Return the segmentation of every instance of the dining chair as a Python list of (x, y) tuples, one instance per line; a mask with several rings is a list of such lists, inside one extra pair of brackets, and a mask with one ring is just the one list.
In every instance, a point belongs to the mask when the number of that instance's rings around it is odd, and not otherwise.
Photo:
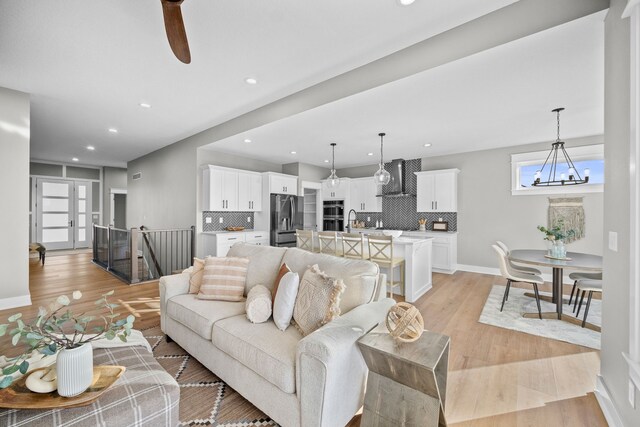
[(338, 250), (337, 231), (321, 231), (323, 232), (318, 232), (319, 250), (320, 253), (328, 254), (338, 256), (339, 252)]
[(525, 266), (516, 264), (508, 258), (510, 251), (507, 245), (501, 241), (496, 241), (496, 243), (503, 251), (506, 255), (508, 264), (513, 270), (540, 276), (542, 273), (541, 271), (535, 268)]
[(492, 245), (492, 247), (498, 256), (499, 266), (501, 274), (507, 281), (507, 283), (500, 310), (502, 313), (505, 302), (508, 300), (509, 291), (512, 283), (514, 282), (529, 283), (533, 285), (536, 301), (540, 319), (542, 319), (540, 300), (538, 286), (544, 283), (544, 280), (539, 276), (516, 271), (509, 266), (508, 262), (508, 256), (499, 245)]
[[(569, 278), (574, 281), (570, 297), (568, 304), (570, 306), (573, 300), (574, 294), (577, 288), (578, 280), (584, 279), (595, 280), (602, 280), (602, 272), (595, 273), (581, 272), (574, 272), (569, 274)], [(575, 293), (576, 301), (578, 297), (578, 293)], [(575, 313), (575, 304), (573, 310)]]
[[(389, 292), (389, 296), (393, 297), (393, 288), (396, 283), (400, 286), (401, 295), (405, 295), (405, 263), (404, 258), (394, 258), (393, 253), (393, 236), (377, 235), (368, 235), (369, 260), (376, 263), (381, 268), (388, 269), (388, 279), (390, 283)], [(400, 281), (394, 282), (394, 270), (397, 266), (399, 269)]]
[(364, 236), (360, 233), (342, 233), (341, 237), (342, 239), (342, 256), (346, 258), (357, 259), (365, 259), (364, 246)]
[(301, 249), (313, 252), (315, 251), (314, 244), (314, 234), (312, 230), (296, 230), (296, 246)]
[[(578, 294), (581, 290), (582, 292), (576, 315), (576, 318), (578, 318), (580, 313), (581, 308), (584, 298), (586, 292), (588, 292), (588, 298), (582, 323), (583, 329), (585, 326), (589, 310), (592, 298), (594, 292), (602, 293), (602, 280), (586, 279), (577, 279), (577, 284)], [(576, 293), (576, 303), (578, 298)]]

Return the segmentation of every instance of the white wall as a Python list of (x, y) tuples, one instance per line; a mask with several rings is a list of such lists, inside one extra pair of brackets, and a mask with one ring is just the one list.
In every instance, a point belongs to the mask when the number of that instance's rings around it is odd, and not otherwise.
[(4, 207), (0, 211), (0, 249), (0, 310), (30, 304), (29, 283), (29, 261), (28, 257), (29, 233), (29, 174), (30, 130), (30, 102), (28, 94), (7, 89), (0, 87), (0, 157), (3, 161), (3, 165), (0, 169), (0, 198)]
[(103, 170), (103, 207), (102, 224), (106, 225), (110, 224), (111, 218), (111, 189), (127, 189), (127, 169), (122, 168), (104, 167)]

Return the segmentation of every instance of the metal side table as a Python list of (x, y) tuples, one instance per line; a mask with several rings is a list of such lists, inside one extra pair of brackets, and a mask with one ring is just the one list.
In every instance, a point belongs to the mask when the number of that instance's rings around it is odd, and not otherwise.
[(410, 427), (428, 427), (447, 426), (444, 412), (450, 337), (426, 330), (417, 341), (410, 343), (396, 343), (390, 336), (384, 326), (380, 325), (357, 342), (369, 370), (361, 427), (403, 426)]

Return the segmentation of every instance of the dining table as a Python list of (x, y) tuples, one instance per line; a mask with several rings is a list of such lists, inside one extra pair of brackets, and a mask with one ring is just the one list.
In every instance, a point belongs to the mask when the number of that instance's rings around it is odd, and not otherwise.
[[(548, 256), (548, 251), (544, 250), (522, 249), (524, 250), (511, 250), (508, 256), (513, 263), (552, 268), (552, 293), (551, 297), (545, 296), (539, 298), (555, 304), (556, 308), (555, 312), (542, 312), (543, 319), (555, 319), (579, 325), (583, 322), (574, 316), (563, 313), (563, 305), (565, 302), (563, 295), (563, 278), (564, 270), (568, 269), (593, 273), (602, 272), (602, 268), (603, 261), (602, 256), (596, 255), (573, 252), (568, 252), (565, 259), (552, 258)], [(586, 322), (585, 327), (599, 332), (601, 328), (597, 325)], [(523, 317), (538, 318), (538, 312), (534, 313), (525, 313)], [(535, 295), (530, 293), (525, 293), (526, 296), (535, 297)]]

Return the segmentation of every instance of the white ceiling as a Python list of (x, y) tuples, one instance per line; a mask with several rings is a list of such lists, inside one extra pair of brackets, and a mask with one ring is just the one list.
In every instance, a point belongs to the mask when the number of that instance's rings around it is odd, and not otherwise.
[[(385, 131), (385, 159), (413, 158), (479, 150), (555, 139), (556, 124), (551, 109), (563, 105), (561, 136), (566, 138), (602, 134), (604, 124), (604, 16), (606, 12), (601, 12), (537, 34), (335, 102), (212, 144), (207, 148), (280, 163), (302, 162), (325, 166), (324, 159), (331, 159), (330, 142), (336, 142), (336, 168), (376, 163), (379, 159), (379, 131)], [(243, 143), (244, 138), (251, 138), (252, 144)], [(424, 143), (431, 143), (433, 147), (425, 148)]]
[[(265, 1), (253, 0), (186, 0), (182, 8), (192, 55), (192, 64), (184, 65), (173, 56), (166, 40), (159, 0), (62, 1), (15, 0), (2, 2), (0, 17), (0, 86), (32, 93), (31, 138), (31, 156), (38, 159), (67, 162), (77, 156), (83, 164), (124, 166), (128, 161), (331, 77), (364, 64), (514, 2), (510, 0), (418, 0), (409, 7), (398, 6), (396, 0), (325, 0), (313, 2), (294, 0)], [(259, 84), (252, 87), (244, 83), (244, 77), (257, 77)], [(139, 102), (149, 102), (153, 107), (148, 110), (139, 107)], [(107, 133), (109, 126), (119, 129), (118, 135)], [(86, 145), (95, 145), (96, 152), (87, 152)]]

